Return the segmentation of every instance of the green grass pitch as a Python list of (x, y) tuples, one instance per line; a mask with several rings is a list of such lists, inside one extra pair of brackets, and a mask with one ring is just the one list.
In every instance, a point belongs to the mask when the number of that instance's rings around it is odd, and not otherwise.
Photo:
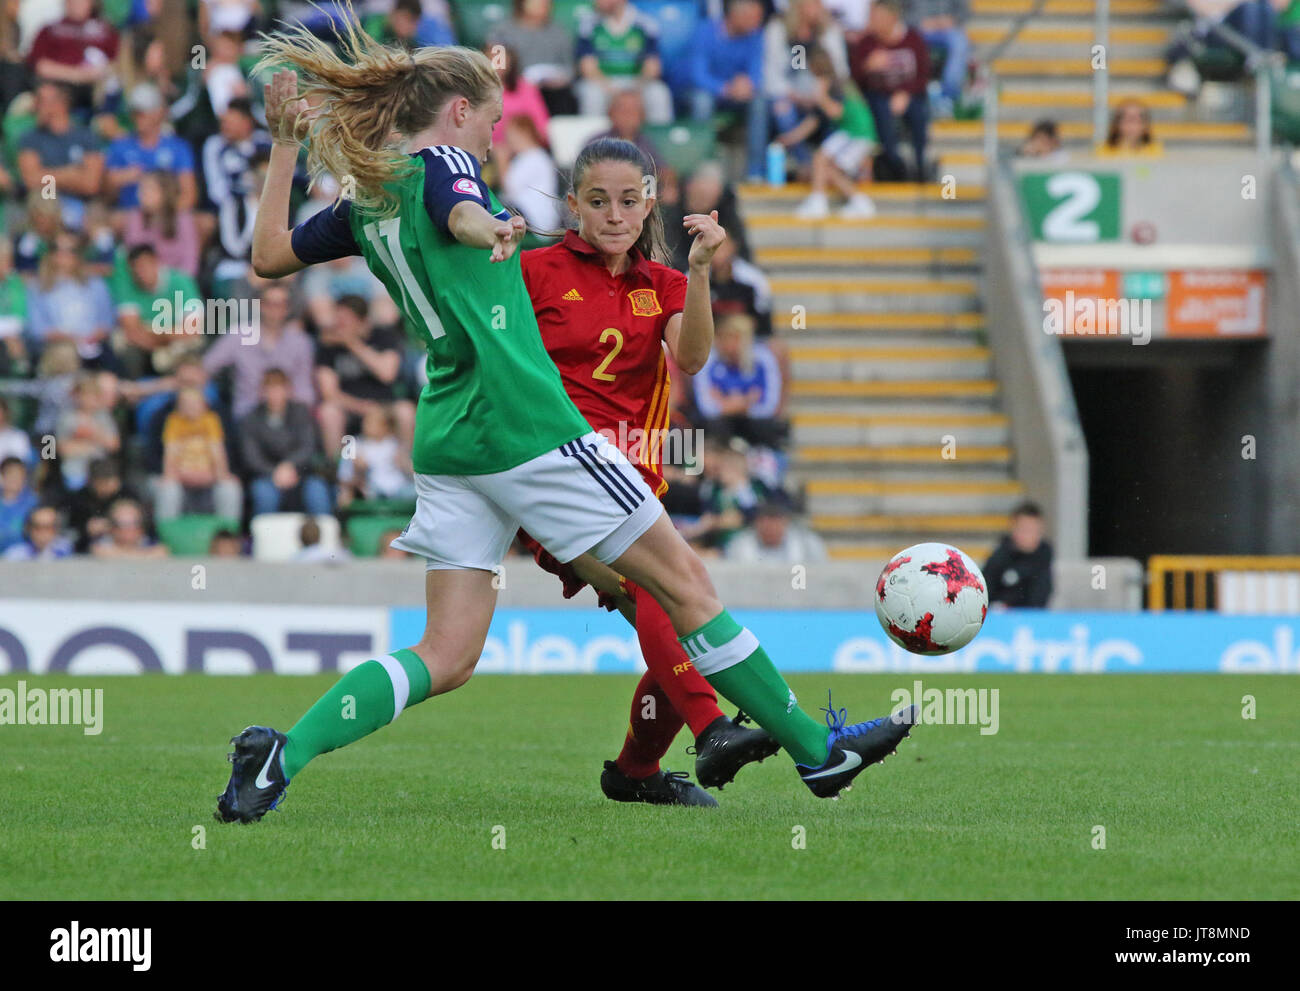
[[(993, 899), (1294, 899), (1300, 896), (1300, 840), (1295, 829), (1300, 791), (1300, 685), (1288, 676), (936, 676), (922, 678), (927, 687), (998, 687), (1000, 732), (983, 737), (974, 726), (927, 725), (837, 802), (811, 798), (783, 754), (747, 769), (721, 793), (718, 810), (671, 809), (610, 803), (598, 791), (600, 764), (619, 750), (633, 679), (619, 676), (486, 676), (417, 708), (361, 743), (318, 759), (296, 778), (281, 809), (253, 827), (227, 826), (211, 820), (215, 797), (225, 785), (227, 738), (256, 721), (285, 729), (332, 682), (332, 677), (217, 677), (27, 678), (29, 687), (103, 687), (103, 734), (86, 737), (80, 727), (0, 726), (0, 899), (746, 898)], [(913, 675), (813, 675), (790, 678), (806, 709), (813, 712), (829, 686), (852, 720), (885, 713), (892, 690), (913, 684)], [(666, 766), (692, 770), (683, 731)], [(1241, 717), (1246, 695), (1256, 699), (1257, 719)], [(1105, 849), (1093, 848), (1096, 826), (1105, 828)]]

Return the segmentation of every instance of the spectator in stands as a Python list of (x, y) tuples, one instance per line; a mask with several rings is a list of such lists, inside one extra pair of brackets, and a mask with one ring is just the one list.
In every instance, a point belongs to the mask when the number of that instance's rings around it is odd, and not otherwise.
[(487, 39), (490, 45), (503, 45), (517, 53), (522, 77), (540, 88), (550, 114), (571, 114), (577, 112), (577, 104), (572, 89), (575, 63), (574, 38), (566, 28), (552, 19), (553, 0), (512, 0), (513, 17), (492, 27)]
[(81, 359), (87, 367), (115, 369), (119, 366), (108, 342), (114, 324), (112, 299), (103, 278), (87, 275), (83, 254), (84, 238), (73, 231), (65, 230), (56, 235), (52, 249), (41, 259), (39, 281), (31, 288), (28, 301), (30, 334), (37, 354), (52, 342), (68, 341), (74, 344)]
[(791, 519), (791, 508), (788, 496), (778, 490), (770, 495), (757, 507), (752, 525), (734, 535), (726, 546), (725, 555), (727, 559), (745, 563), (774, 562), (789, 564), (804, 564), (824, 562), (828, 557), (825, 545), (819, 536), (806, 526)]
[(209, 409), (201, 389), (186, 388), (179, 391), (176, 398), (176, 408), (166, 419), (163, 432), (164, 455), (163, 472), (157, 484), (155, 496), (155, 518), (159, 520), (175, 518), (183, 512), (213, 513), (226, 518), (240, 519), (242, 508), (242, 489), (238, 480), (230, 471), (226, 453), (224, 433), (219, 415)]
[(169, 171), (149, 171), (140, 177), (137, 187), (138, 204), (127, 212), (122, 241), (128, 251), (139, 245), (151, 245), (162, 265), (193, 278), (198, 275), (201, 241), (194, 211), (188, 208), (182, 209), (177, 206), (179, 195), (176, 177)]
[(321, 397), (317, 412), (326, 453), (332, 458), (339, 455), (344, 434), (355, 435), (360, 426), (360, 417), (375, 405), (392, 407), (402, 445), (409, 447), (414, 433), (414, 405), (408, 400), (398, 401), (395, 388), (400, 372), (403, 354), (403, 337), (396, 327), (376, 327), (369, 318), (365, 299), (349, 295), (340, 300), (334, 324), (322, 329), (315, 360), (316, 385)]
[(966, 81), (970, 54), (970, 45), (965, 26), (970, 14), (969, 0), (907, 0), (906, 21), (917, 28), (928, 46), (941, 48), (946, 53), (937, 98), (931, 98), (931, 111), (935, 117), (951, 117), (955, 103), (960, 99)]
[(244, 541), (240, 534), (228, 529), (220, 529), (214, 533), (209, 543), (208, 556), (212, 557), (237, 558), (244, 556)]
[[(538, 136), (539, 145), (545, 145), (549, 124), (549, 115), (539, 88), (522, 77), (519, 70), (517, 56), (512, 50), (504, 46), (496, 46), (489, 49), (488, 53), (502, 83), (502, 116), (494, 127), (492, 138), (493, 158), (497, 158), (498, 148), (506, 145), (505, 129), (508, 123), (517, 116), (524, 116), (530, 119)], [(500, 166), (503, 171), (507, 163), (503, 161)]]
[(76, 491), (86, 483), (90, 462), (118, 452), (121, 445), (117, 426), (104, 401), (104, 391), (99, 380), (91, 374), (83, 374), (76, 382), (72, 390), (73, 406), (60, 415), (57, 428), (56, 441), (64, 485), (70, 491)]
[(0, 461), (0, 552), (21, 541), (27, 516), (38, 505), (37, 497), (28, 484), (28, 466), (21, 458), (10, 456)]
[(1010, 531), (1001, 541), (982, 569), (988, 585), (988, 601), (995, 607), (1015, 607), (1046, 608), (1053, 588), (1052, 571), (1053, 551), (1049, 542), (1044, 539), (1045, 529), (1041, 509), (1033, 502), (1025, 502), (1013, 509), (1010, 520)]
[[(836, 83), (841, 84), (848, 79), (847, 49), (843, 32), (834, 21), (822, 0), (790, 0), (785, 16), (770, 19), (763, 31), (764, 55), (764, 96), (768, 101), (778, 134), (789, 132), (815, 108), (819, 99), (819, 87), (810, 71), (813, 56), (820, 51), (830, 58)], [(802, 166), (811, 167), (813, 147), (802, 141), (789, 146), (791, 157)]]
[(768, 138), (768, 107), (763, 95), (763, 6), (756, 0), (727, 0), (723, 19), (703, 20), (698, 28), (691, 52), (692, 114), (697, 121), (709, 121), (716, 111), (736, 111), (746, 121), (746, 174), (750, 182), (762, 182)]
[(92, 545), (91, 552), (94, 556), (104, 558), (159, 558), (168, 556), (169, 552), (166, 546), (154, 540), (148, 533), (143, 509), (137, 501), (123, 497), (114, 503), (109, 512), (110, 532)]
[(385, 23), (386, 36), (381, 39), (386, 43), (395, 44), (407, 49), (431, 46), (443, 46), (457, 44), (450, 22), (449, 13), (445, 5), (430, 4), (427, 8), (420, 0), (397, 0)]
[(765, 343), (754, 341), (754, 320), (746, 314), (729, 314), (718, 321), (713, 352), (694, 380), (696, 407), (706, 422), (706, 431), (720, 437), (740, 436), (751, 443), (778, 448), (784, 439), (786, 425), (778, 418), (783, 405), (783, 384), (778, 360)]
[(38, 274), (40, 261), (48, 251), (58, 233), (63, 229), (62, 212), (58, 199), (45, 199), (39, 189), (30, 191), (26, 201), (26, 228), (18, 232), (13, 241), (14, 270), (21, 275), (29, 277)]
[(23, 430), (13, 425), (10, 405), (7, 399), (0, 397), (0, 459), (16, 457), (29, 466), (35, 459), (29, 435)]
[(245, 96), (231, 99), (220, 116), (220, 132), (212, 135), (204, 142), (202, 157), (207, 196), (217, 215), (218, 242), (225, 256), (225, 265), (219, 265), (214, 278), (225, 280), (239, 279), (245, 273), (260, 186), (256, 174), (258, 165), (269, 155), (270, 136), (256, 124), (250, 101)]
[(1057, 123), (1050, 119), (1041, 119), (1033, 125), (1025, 141), (1018, 150), (1018, 154), (1023, 157), (1036, 158), (1053, 163), (1063, 163), (1068, 157), (1063, 148)]
[(557, 193), (557, 166), (544, 146), (534, 119), (519, 114), (508, 121), (505, 133), (506, 165), (503, 170), (501, 199), (503, 203), (516, 209), (523, 215), (533, 233), (553, 232), (561, 225), (560, 202)]
[(344, 547), (327, 548), (322, 542), (322, 531), (318, 522), (309, 517), (302, 522), (299, 534), (301, 548), (292, 556), (291, 561), (302, 563), (343, 563), (351, 559), (351, 553)]
[(33, 435), (43, 439), (54, 434), (58, 421), (64, 410), (71, 407), (73, 387), (80, 372), (81, 364), (76, 347), (71, 341), (57, 340), (44, 347), (37, 365), (36, 377), (30, 380), (0, 380), (0, 391), (9, 395), (28, 396), (38, 400), (37, 414), (33, 426)]
[(316, 424), (309, 407), (290, 398), (290, 379), (280, 368), (270, 368), (263, 375), (260, 404), (238, 424), (243, 466), (249, 474), (253, 515), (279, 511), (291, 504), (300, 505), (308, 514), (317, 515), (331, 513), (331, 497), (328, 485), (312, 468), (319, 448)]
[(339, 469), (339, 505), (346, 506), (354, 499), (415, 499), (415, 489), (411, 460), (399, 441), (390, 411), (382, 406), (372, 406), (362, 417), (361, 434), (356, 440), (351, 457), (342, 457)]
[(105, 193), (115, 199), (117, 209), (133, 209), (139, 204), (138, 183), (147, 172), (158, 171), (171, 175), (177, 189), (173, 208), (180, 211), (193, 210), (197, 204), (197, 184), (193, 151), (184, 140), (163, 130), (168, 112), (159, 89), (150, 83), (139, 83), (131, 91), (129, 102), (135, 132), (117, 139), (109, 145), (105, 156), (106, 174)]
[(111, 531), (109, 512), (113, 504), (122, 497), (138, 500), (135, 493), (124, 485), (122, 472), (113, 458), (100, 458), (90, 464), (87, 484), (72, 495), (69, 505), (68, 522), (77, 535), (75, 548), (78, 553), (87, 553), (93, 543)]
[(736, 255), (734, 246), (729, 237), (717, 250), (712, 258), (710, 288), (715, 317), (739, 313), (748, 315), (754, 320), (755, 336), (761, 339), (770, 339), (772, 335), (771, 309), (772, 303), (770, 284), (760, 268)]
[(7, 238), (0, 236), (0, 343), (0, 376), (23, 374), (27, 371), (29, 362), (24, 338), (27, 331), (28, 305), (28, 292), (25, 282), (13, 268), (13, 249)]
[(296, 319), (291, 319), (289, 288), (287, 284), (278, 282), (265, 286), (258, 301), (259, 331), (255, 344), (247, 344), (249, 338), (229, 333), (219, 338), (203, 356), (204, 367), (210, 376), (217, 376), (226, 368), (233, 369), (232, 415), (238, 422), (259, 403), (264, 373), (272, 367), (286, 371), (292, 386), (292, 399), (310, 406), (314, 404), (313, 365), (315, 346)]
[(821, 220), (829, 215), (828, 186), (832, 186), (845, 197), (846, 202), (839, 212), (842, 219), (864, 219), (875, 215), (876, 207), (871, 198), (857, 189), (858, 181), (869, 176), (875, 134), (870, 111), (853, 88), (841, 86), (836, 77), (832, 61), (826, 53), (820, 50), (813, 53), (809, 68), (816, 85), (817, 99), (804, 119), (791, 130), (779, 136), (777, 140), (788, 147), (797, 147), (806, 142), (816, 149), (812, 159), (811, 194), (795, 211), (801, 219)]
[(39, 505), (29, 512), (24, 528), (24, 539), (3, 552), (3, 560), (15, 561), (50, 560), (68, 558), (74, 554), (71, 542), (61, 534), (61, 520), (58, 508), (50, 505)]
[(119, 41), (117, 31), (97, 14), (95, 0), (64, 0), (64, 13), (62, 18), (43, 27), (36, 36), (27, 61), (36, 78), (69, 85), (78, 107), (90, 109), (94, 102), (94, 91), (97, 86), (108, 83), (114, 78), (114, 61), (118, 56)]
[(591, 140), (603, 137), (613, 137), (628, 141), (638, 147), (656, 165), (656, 171), (662, 175), (664, 167), (659, 151), (652, 141), (644, 134), (644, 127), (646, 122), (644, 100), (637, 89), (623, 89), (612, 95), (609, 106), (610, 128)]
[(242, 35), (238, 32), (223, 31), (209, 37), (207, 41), (207, 61), (203, 73), (204, 87), (213, 113), (220, 119), (224, 119), (227, 110), (237, 101), (248, 101), (250, 97), (248, 84), (239, 62), (243, 47)]
[(1280, 46), (1290, 63), (1300, 61), (1300, 0), (1278, 0), (1283, 5), (1279, 8), (1278, 17), (1278, 29), (1280, 37)]
[[(125, 345), (119, 349), (118, 356), (129, 377), (136, 378), (150, 374), (165, 374), (171, 371), (180, 357), (201, 348), (203, 327), (202, 308), (203, 298), (195, 281), (185, 273), (161, 264), (152, 244), (142, 242), (129, 250), (126, 266), (115, 273), (111, 287), (111, 294)], [(179, 308), (175, 305), (178, 298), (183, 302)]]
[(1153, 139), (1149, 109), (1138, 99), (1127, 99), (1120, 103), (1113, 111), (1105, 145), (1098, 152), (1105, 155), (1160, 155), (1163, 150), (1161, 144)]
[(260, 8), (259, 0), (202, 0), (198, 6), (198, 27), (201, 36), (207, 37), (215, 33), (228, 32), (246, 33), (251, 28), (253, 21)]
[(850, 72), (871, 109), (883, 152), (878, 161), (878, 177), (890, 181), (903, 181), (909, 176), (899, 152), (899, 136), (896, 118), (902, 118), (908, 128), (915, 159), (915, 177), (922, 182), (927, 175), (926, 150), (929, 114), (927, 92), (930, 64), (927, 45), (919, 32), (905, 23), (901, 15), (901, 0), (874, 0), (870, 12), (868, 29), (850, 49)]
[(752, 521), (758, 506), (766, 494), (764, 488), (752, 478), (748, 468), (748, 446), (740, 438), (733, 438), (729, 444), (719, 444), (716, 440), (706, 445), (700, 491), (700, 497), (704, 512), (692, 531), (693, 540), (698, 546), (716, 551), (725, 549), (732, 537)]
[(48, 197), (53, 196), (62, 210), (62, 223), (76, 230), (83, 226), (86, 200), (100, 194), (104, 173), (104, 158), (98, 138), (88, 129), (76, 123), (71, 116), (72, 96), (65, 85), (55, 82), (41, 82), (35, 89), (36, 126), (20, 138), (17, 165), (25, 189)]
[[(679, 203), (675, 208), (665, 205), (665, 230), (675, 232), (681, 230), (681, 221), (685, 215), (696, 213), (708, 214), (715, 210), (719, 212), (719, 224), (727, 231), (730, 254), (748, 260), (752, 257), (746, 226), (740, 213), (735, 190), (727, 181), (725, 171), (720, 163), (707, 160), (696, 167), (684, 184)], [(680, 238), (674, 251), (673, 265), (681, 271), (686, 271), (690, 244), (690, 238)], [(666, 189), (660, 188), (661, 195), (666, 194)]]
[(576, 50), (579, 77), (574, 87), (581, 114), (605, 117), (612, 93), (621, 88), (635, 87), (642, 93), (648, 119), (653, 123), (669, 123), (673, 117), (671, 93), (662, 78), (662, 67), (658, 49), (658, 29), (654, 21), (641, 13), (627, 0), (594, 0), (595, 15), (585, 14), (579, 24)]
[(1167, 53), (1170, 69), (1167, 79), (1170, 88), (1194, 97), (1199, 89), (1201, 81), (1193, 56), (1207, 49), (1232, 50), (1231, 45), (1213, 32), (1214, 25), (1222, 24), (1242, 35), (1251, 43), (1269, 52), (1279, 45), (1279, 14), (1287, 12), (1288, 0), (1181, 0), (1176, 6), (1186, 9), (1194, 18)]

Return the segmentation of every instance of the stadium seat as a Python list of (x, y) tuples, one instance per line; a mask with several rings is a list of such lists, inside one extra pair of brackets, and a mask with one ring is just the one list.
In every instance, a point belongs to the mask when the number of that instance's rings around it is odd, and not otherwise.
[(694, 170), (700, 163), (714, 156), (716, 144), (716, 126), (710, 122), (681, 122), (663, 125), (647, 125), (643, 132), (654, 144), (665, 163), (684, 176)]
[(385, 532), (393, 530), (402, 531), (410, 521), (410, 515), (399, 515), (355, 516), (348, 521), (348, 536), (350, 549), (355, 557), (375, 557), (380, 551), (380, 539)]
[(207, 514), (187, 514), (157, 522), (157, 531), (162, 542), (175, 556), (195, 556), (207, 554), (213, 535), (220, 530), (226, 529), (238, 533), (240, 529), (240, 520)]
[(549, 139), (552, 155), (557, 165), (563, 169), (571, 168), (581, 148), (592, 138), (609, 129), (609, 120), (602, 116), (593, 116), (570, 115), (551, 117), (549, 125)]
[[(299, 534), (306, 515), (302, 513), (266, 513), (254, 517), (249, 525), (253, 543), (252, 555), (257, 561), (285, 561), (291, 559), (302, 547)], [(321, 529), (321, 544), (330, 550), (340, 547), (340, 524), (334, 516), (325, 514), (314, 517)]]
[[(575, 38), (577, 34), (579, 22), (584, 12), (592, 13), (594, 9), (590, 0), (555, 0), (553, 5), (552, 20), (556, 23), (567, 28)], [(644, 5), (638, 4), (639, 9)]]
[(453, 15), (456, 37), (461, 45), (482, 49), (492, 28), (498, 23), (510, 17), (510, 3), (499, 0), (458, 0), (453, 6)]
[(1300, 72), (1279, 67), (1270, 71), (1268, 76), (1271, 93), (1272, 128), (1274, 139), (1293, 144), (1300, 144)]

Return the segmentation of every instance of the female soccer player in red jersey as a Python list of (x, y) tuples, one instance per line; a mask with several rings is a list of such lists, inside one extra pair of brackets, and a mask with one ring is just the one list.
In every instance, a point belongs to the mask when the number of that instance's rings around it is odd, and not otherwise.
[[(660, 262), (668, 257), (653, 188), (654, 167), (637, 145), (615, 138), (600, 138), (585, 147), (577, 157), (567, 201), (579, 224), (559, 244), (522, 253), (522, 270), (545, 346), (560, 371), (565, 390), (592, 428), (622, 449), (658, 497), (668, 489), (662, 474), (662, 453), (669, 420), (669, 362), (691, 375), (703, 367), (713, 344), (713, 326), (709, 281), (710, 259), (727, 236), (714, 213), (687, 215), (682, 223), (692, 239), (688, 276)], [(588, 554), (562, 565), (525, 533), (522, 539), (543, 568), (561, 577), (569, 598), (588, 583), (597, 589), (603, 607), (620, 610), (636, 628), (648, 669), (635, 690), (627, 736), (617, 761), (606, 762), (600, 785), (610, 799), (668, 804), (717, 804), (680, 775), (662, 771), (659, 762), (685, 722), (695, 736), (697, 775), (702, 786), (721, 787), (745, 764), (774, 754), (780, 745), (762, 729), (746, 729), (720, 712), (714, 690), (688, 659), (663, 608), (647, 593)]]

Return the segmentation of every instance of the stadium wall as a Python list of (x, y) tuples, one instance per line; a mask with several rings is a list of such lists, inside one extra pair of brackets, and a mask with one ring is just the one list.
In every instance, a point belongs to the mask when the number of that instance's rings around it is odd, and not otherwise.
[[(422, 567), (416, 562), (355, 562), (339, 567), (177, 559), (169, 562), (0, 565), (0, 678), (65, 672), (80, 676), (135, 673), (308, 674), (345, 670), (366, 658), (418, 640), (424, 627)], [(1136, 561), (1115, 559), (1058, 564), (1061, 611), (994, 611), (973, 644), (948, 657), (926, 658), (908, 654), (885, 640), (870, 607), (871, 586), (853, 566), (835, 562), (792, 575), (790, 569), (713, 564), (714, 576), (740, 621), (753, 628), (785, 671), (888, 672), (1049, 672), (1074, 673), (1197, 671), (1300, 673), (1300, 617), (1223, 616), (1203, 613), (1140, 613), (1132, 611), (1143, 573)], [(527, 562), (505, 568), (501, 600), (479, 668), (480, 673), (633, 673), (642, 669), (636, 636), (620, 617), (597, 610), (589, 591), (565, 603), (554, 580)]]
[(1265, 502), (1261, 516), (1267, 536), (1266, 546), (1272, 554), (1300, 554), (1300, 480), (1300, 458), (1296, 454), (1296, 439), (1300, 434), (1300, 323), (1296, 320), (1300, 310), (1300, 178), (1283, 157), (1270, 183), (1272, 225), (1271, 230), (1275, 277), (1271, 281), (1270, 313), (1277, 314), (1264, 378), (1269, 428), (1268, 481), (1260, 490)]

